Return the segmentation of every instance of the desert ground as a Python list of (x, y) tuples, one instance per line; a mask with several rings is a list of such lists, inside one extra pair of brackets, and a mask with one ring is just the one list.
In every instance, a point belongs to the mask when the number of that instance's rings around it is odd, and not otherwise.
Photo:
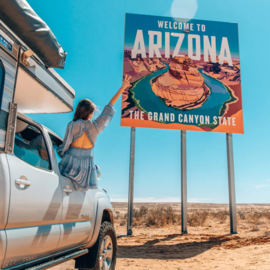
[[(237, 204), (237, 210), (238, 234), (230, 235), (230, 229), (229, 210), (228, 205), (222, 204), (188, 203), (188, 234), (181, 235), (181, 218), (180, 213), (181, 208), (180, 204), (174, 203), (134, 203), (134, 217), (133, 236), (122, 236), (126, 231), (126, 223), (127, 203), (113, 203), (115, 215), (115, 227), (118, 238), (118, 249), (117, 270), (131, 269), (129, 270), (168, 269), (184, 270), (189, 269), (201, 270), (220, 269), (243, 269), (247, 270), (251, 269), (270, 270), (270, 204)], [(70, 261), (64, 264), (51, 268), (55, 270), (65, 270), (74, 269), (74, 261)]]

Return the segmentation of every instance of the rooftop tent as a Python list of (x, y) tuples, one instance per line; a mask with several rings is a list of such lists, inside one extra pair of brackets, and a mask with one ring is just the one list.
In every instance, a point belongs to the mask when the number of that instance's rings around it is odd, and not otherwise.
[[(60, 76), (52, 67), (64, 68), (66, 54), (58, 43), (55, 37), (49, 28), (37, 15), (25, 0), (10, 0), (8, 1), (0, 1), (0, 59), (3, 63), (5, 70), (5, 83), (3, 91), (1, 111), (9, 112), (9, 102), (17, 103), (19, 112), (26, 114), (35, 113), (58, 113), (69, 112), (73, 110), (73, 102), (75, 95), (75, 91)], [(32, 55), (28, 57), (26, 62), (22, 61), (23, 57), (22, 53), (32, 51)]]
[(56, 38), (48, 26), (35, 12), (28, 3), (24, 0), (7, 0), (5, 1), (0, 1), (0, 18), (22, 41), (29, 46), (29, 47), (42, 61), (46, 67), (51, 67), (64, 69), (65, 64), (66, 53), (63, 49), (58, 43)]
[(75, 92), (53, 69), (49, 70), (44, 69), (40, 66), (33, 59), (29, 59), (29, 68), (21, 65), (18, 71), (18, 73), (15, 94), (14, 98), (14, 102), (18, 104), (18, 111), (25, 114), (40, 113), (59, 113), (68, 112), (72, 111), (73, 107), (73, 100), (75, 96)]

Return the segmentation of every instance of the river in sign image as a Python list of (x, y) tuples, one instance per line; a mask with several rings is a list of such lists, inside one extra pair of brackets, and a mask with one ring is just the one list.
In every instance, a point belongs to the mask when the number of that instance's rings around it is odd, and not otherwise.
[[(226, 101), (230, 100), (230, 95), (228, 92), (226, 87), (219, 81), (205, 74), (202, 69), (198, 69), (202, 76), (206, 85), (210, 88), (210, 94), (207, 99), (202, 105), (201, 107), (188, 110), (182, 110), (171, 107), (168, 107), (160, 97), (156, 96), (151, 87), (150, 81), (156, 77), (161, 75), (169, 70), (169, 64), (163, 63), (167, 67), (157, 71), (145, 77), (138, 82), (131, 90), (134, 94), (133, 98), (135, 102), (139, 104), (144, 110), (148, 112), (167, 113), (173, 113), (175, 114), (180, 113), (184, 115), (197, 115), (210, 116), (212, 122), (214, 116), (220, 116), (220, 111), (223, 105)], [(179, 123), (178, 117), (175, 117), (175, 122)], [(194, 123), (191, 124), (194, 125)]]

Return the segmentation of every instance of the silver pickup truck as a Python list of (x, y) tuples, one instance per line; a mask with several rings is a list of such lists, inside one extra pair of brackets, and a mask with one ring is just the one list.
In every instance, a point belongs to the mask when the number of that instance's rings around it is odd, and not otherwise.
[(0, 123), (0, 269), (12, 270), (19, 269), (46, 269), (71, 259), (75, 259), (75, 269), (94, 269), (111, 270), (115, 269), (117, 244), (115, 231), (113, 225), (113, 209), (106, 191), (100, 188), (94, 187), (86, 192), (76, 191), (71, 180), (61, 175), (58, 166), (59, 158), (56, 152), (57, 147), (61, 144), (61, 138), (47, 128), (29, 118), (24, 114), (37, 113), (60, 113), (72, 111), (75, 92), (54, 70), (46, 67), (34, 52), (0, 20), (0, 88), (1, 100)]
[[(16, 124), (14, 147), (13, 154), (0, 153), (0, 218), (1, 222), (0, 241), (0, 261), (3, 269), (42, 269), (46, 266), (52, 266), (56, 264), (78, 256), (84, 255), (76, 259), (76, 268), (83, 269), (87, 268), (108, 269), (114, 269), (116, 258), (116, 238), (113, 226), (113, 212), (109, 197), (105, 191), (100, 188), (89, 189), (87, 192), (75, 191), (71, 180), (61, 175), (58, 166), (59, 159), (55, 150), (61, 143), (61, 139), (53, 132), (22, 114), (18, 113)], [(36, 264), (38, 267), (29, 267)]]

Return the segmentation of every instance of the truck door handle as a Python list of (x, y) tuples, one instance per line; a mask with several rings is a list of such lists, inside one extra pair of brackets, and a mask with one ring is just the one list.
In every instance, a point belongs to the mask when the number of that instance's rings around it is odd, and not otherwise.
[(72, 193), (72, 189), (70, 189), (70, 188), (67, 184), (66, 187), (62, 190), (66, 193)]
[(22, 177), (18, 179), (15, 179), (15, 182), (18, 186), (19, 184), (21, 188), (25, 188), (25, 186), (30, 186), (31, 184), (31, 182), (27, 180), (28, 179), (24, 176), (20, 176)]

